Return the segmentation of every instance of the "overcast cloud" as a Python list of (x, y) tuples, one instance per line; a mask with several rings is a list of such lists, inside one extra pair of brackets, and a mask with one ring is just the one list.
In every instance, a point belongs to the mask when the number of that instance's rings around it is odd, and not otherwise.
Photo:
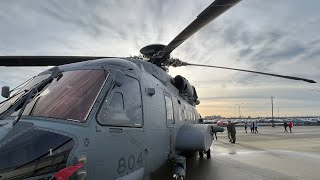
[[(119, 0), (70, 0), (66, 1), (52, 0), (32, 0), (26, 1), (6, 0), (0, 2), (0, 55), (81, 55), (104, 56), (120, 56), (124, 57), (138, 54), (141, 47), (154, 43), (166, 44), (188, 25), (204, 9), (213, 1), (206, 0), (133, 0), (129, 1)], [(188, 62), (240, 68), (271, 72), (280, 74), (304, 77), (320, 82), (320, 33), (320, 13), (318, 9), (320, 2), (316, 0), (303, 1), (299, 0), (264, 1), (244, 0), (194, 35), (172, 53), (173, 56)], [(275, 96), (275, 107), (279, 108), (280, 116), (303, 115), (320, 115), (320, 92), (309, 90), (320, 89), (319, 85), (252, 74), (215, 69), (196, 67), (169, 68), (172, 76), (180, 74), (188, 78), (190, 82), (196, 86), (201, 103), (198, 107), (199, 112), (204, 115), (219, 114), (225, 116), (238, 116), (235, 104), (243, 103), (241, 114), (247, 116), (270, 116), (271, 107), (270, 96)], [(0, 85), (17, 85), (48, 67), (26, 68), (14, 68), (0, 67)]]

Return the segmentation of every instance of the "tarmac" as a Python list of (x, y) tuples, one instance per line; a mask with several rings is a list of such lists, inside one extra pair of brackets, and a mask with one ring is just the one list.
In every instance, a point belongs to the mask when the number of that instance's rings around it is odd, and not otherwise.
[[(261, 127), (258, 128), (259, 133), (255, 134), (250, 133), (250, 128), (246, 134), (243, 127), (237, 127), (237, 140), (235, 144), (228, 143), (227, 132), (217, 133), (218, 139), (214, 141), (211, 148), (211, 160), (205, 157), (201, 159), (196, 155), (187, 159), (187, 180), (270, 180), (293, 180), (297, 179), (310, 180), (320, 180), (320, 126), (295, 126), (292, 133), (284, 133), (284, 127)], [(157, 171), (150, 177), (154, 180), (161, 179), (173, 179), (169, 165), (165, 165)]]

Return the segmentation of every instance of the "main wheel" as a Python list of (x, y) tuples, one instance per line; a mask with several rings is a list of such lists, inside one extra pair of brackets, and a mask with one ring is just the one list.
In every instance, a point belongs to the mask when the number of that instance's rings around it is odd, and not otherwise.
[(199, 151), (199, 154), (200, 158), (203, 158), (204, 153), (202, 152), (204, 151)]
[(208, 151), (206, 151), (207, 158), (210, 159), (211, 158), (211, 154), (210, 147)]

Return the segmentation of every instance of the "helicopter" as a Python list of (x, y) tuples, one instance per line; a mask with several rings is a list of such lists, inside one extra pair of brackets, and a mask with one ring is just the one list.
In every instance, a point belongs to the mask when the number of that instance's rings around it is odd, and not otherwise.
[(191, 85), (187, 79), (180, 75), (172, 77), (168, 74), (168, 67), (193, 66), (199, 66), (240, 71), (314, 83), (311, 79), (227, 67), (190, 63), (171, 57), (171, 53), (192, 35), (213, 20), (238, 3), (241, 0), (215, 0), (190, 24), (167, 45), (153, 44), (143, 47), (140, 52), (146, 60), (132, 58), (116, 57), (68, 56), (0, 56), (0, 66), (54, 66), (31, 79), (19, 88), (11, 89), (7, 86), (2, 87), (1, 95), (7, 99), (0, 103), (0, 180), (7, 179), (133, 179), (150, 179), (150, 174), (169, 161), (172, 163), (172, 174), (175, 179), (183, 179), (187, 178), (185, 152), (198, 152), (200, 157), (206, 156), (211, 157), (212, 134), (216, 132), (223, 132), (223, 128), (201, 123), (201, 118), (195, 107), (200, 104), (195, 87)]

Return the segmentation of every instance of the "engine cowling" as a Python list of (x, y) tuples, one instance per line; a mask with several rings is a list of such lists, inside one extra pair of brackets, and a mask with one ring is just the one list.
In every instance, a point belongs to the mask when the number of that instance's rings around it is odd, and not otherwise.
[(212, 134), (211, 127), (210, 125), (202, 124), (184, 124), (180, 129), (177, 136), (176, 141), (175, 148), (180, 151), (186, 152), (195, 151), (207, 151), (210, 147), (212, 143), (213, 139)]
[(198, 97), (194, 86), (190, 85), (190, 84), (187, 79), (180, 75), (177, 75), (173, 80), (172, 84), (179, 90), (179, 95), (186, 100), (189, 104), (194, 105), (196, 105), (200, 103), (199, 101), (197, 102)]
[(185, 93), (189, 96), (193, 96), (193, 89), (191, 85), (190, 84), (187, 79), (180, 75), (176, 75), (174, 79), (174, 83), (175, 87), (179, 90), (179, 93)]

